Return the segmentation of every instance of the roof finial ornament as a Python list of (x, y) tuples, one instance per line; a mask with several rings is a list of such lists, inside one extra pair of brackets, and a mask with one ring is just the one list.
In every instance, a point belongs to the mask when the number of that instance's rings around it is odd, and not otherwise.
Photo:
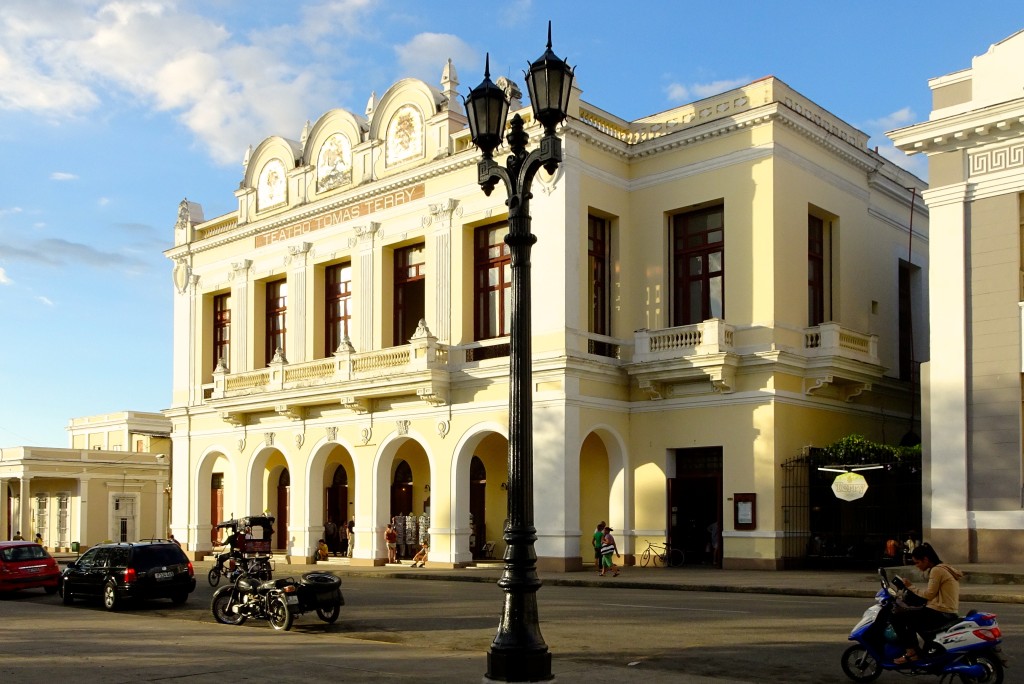
[(377, 100), (375, 91), (372, 91), (366, 106), (365, 114), (368, 119), (372, 118), (373, 113), (377, 105)]
[(247, 148), (243, 158), (242, 164), (243, 168), (247, 167), (250, 161), (253, 149), (251, 143)]
[(301, 133), (300, 140), (300, 144), (304, 146), (309, 136), (310, 130), (310, 121), (307, 119)]
[(446, 106), (449, 111), (463, 114), (464, 110), (457, 92), (458, 78), (452, 59), (448, 58), (442, 74), (441, 82), (442, 90), (442, 94), (446, 99)]

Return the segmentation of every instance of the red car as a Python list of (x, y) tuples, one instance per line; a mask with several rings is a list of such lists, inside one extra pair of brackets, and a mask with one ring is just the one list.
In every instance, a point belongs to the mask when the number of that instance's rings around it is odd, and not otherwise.
[(0, 541), (0, 593), (24, 589), (42, 587), (48, 595), (57, 592), (60, 570), (57, 563), (41, 545), (32, 542), (22, 541)]

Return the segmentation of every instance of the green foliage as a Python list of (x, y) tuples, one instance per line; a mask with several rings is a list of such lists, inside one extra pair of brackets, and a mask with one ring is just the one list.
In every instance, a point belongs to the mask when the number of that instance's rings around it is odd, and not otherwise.
[(921, 449), (920, 445), (906, 447), (902, 446), (890, 446), (871, 441), (860, 435), (853, 434), (845, 437), (821, 449), (815, 450), (811, 455), (812, 461), (818, 465), (859, 465), (868, 464), (899, 465), (919, 468), (921, 461)]

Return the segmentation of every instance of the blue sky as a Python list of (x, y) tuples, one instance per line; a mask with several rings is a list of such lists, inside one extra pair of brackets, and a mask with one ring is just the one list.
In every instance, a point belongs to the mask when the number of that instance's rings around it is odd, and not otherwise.
[[(445, 59), (453, 58), (463, 95), (481, 80), (485, 52), (490, 52), (492, 76), (507, 75), (522, 85), (521, 70), (544, 51), (547, 20), (552, 19), (554, 51), (575, 66), (585, 100), (624, 118), (637, 119), (771, 74), (873, 137), (871, 144), (896, 159), (883, 132), (926, 119), (931, 107), (927, 79), (971, 66), (971, 58), (1024, 27), (1024, 6), (1004, 2), (804, 2), (661, 3), (508, 1), (496, 3), (408, 0), (269, 1), (259, 0), (0, 0), (0, 332), (0, 445), (67, 446), (65, 427), (71, 417), (125, 410), (158, 411), (170, 405), (172, 281), (164, 249), (170, 247), (178, 204), (184, 196), (203, 205), (207, 219), (233, 210), (245, 149), (272, 134), (298, 139), (304, 123), (337, 106), (362, 114), (370, 96), (411, 75), (438, 86)], [(900, 161), (923, 176), (922, 159)]]

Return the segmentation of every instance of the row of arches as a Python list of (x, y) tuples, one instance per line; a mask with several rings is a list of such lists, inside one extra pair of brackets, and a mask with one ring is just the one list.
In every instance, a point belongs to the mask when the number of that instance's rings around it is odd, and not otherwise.
[[(356, 445), (325, 439), (311, 447), (307, 455), (288, 453), (285, 448), (265, 441), (243, 459), (226, 449), (210, 448), (198, 457), (189, 475), (191, 496), (187, 529), (172, 520), (172, 527), (197, 552), (207, 552), (217, 540), (217, 522), (234, 517), (267, 512), (276, 518), (272, 549), (294, 556), (308, 555), (329, 520), (340, 526), (354, 521), (354, 558), (375, 561), (387, 557), (381, 532), (394, 515), (429, 515), (432, 558), (460, 565), (475, 560), (486, 542), (495, 542), (495, 556), (503, 552), (502, 532), (507, 511), (507, 437), (501, 425), (479, 428), (461, 439), (449, 456), (432, 454), (427, 440), (413, 432), (389, 435), (380, 445)], [(568, 533), (550, 555), (588, 559), (590, 528), (595, 520), (617, 520), (621, 526), (631, 525), (626, 500), (630, 481), (620, 441), (611, 433), (592, 432), (585, 438), (571, 468), (560, 458), (535, 458), (535, 481), (564, 483), (554, 496), (536, 497), (535, 519), (575, 520), (580, 533), (577, 542)]]

